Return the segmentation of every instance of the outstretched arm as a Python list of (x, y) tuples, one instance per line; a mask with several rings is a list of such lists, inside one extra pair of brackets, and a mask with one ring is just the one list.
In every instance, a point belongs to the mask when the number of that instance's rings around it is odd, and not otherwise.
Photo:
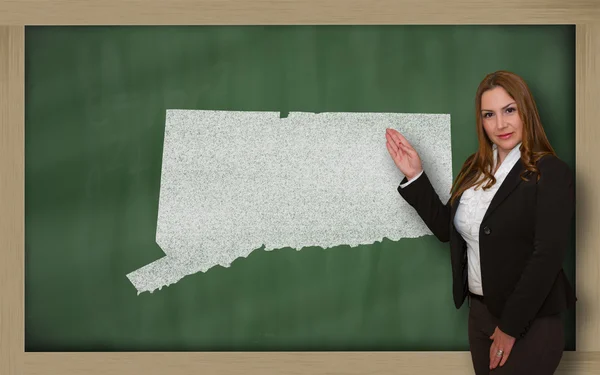
[(386, 129), (387, 149), (396, 165), (405, 176), (398, 189), (400, 194), (417, 212), (424, 221), (428, 227), (439, 240), (443, 242), (449, 241), (450, 213), (449, 203), (445, 204), (442, 203), (422, 168), (421, 161), (417, 152), (404, 137), (397, 131), (393, 129)]
[(450, 224), (450, 203), (443, 204), (433, 187), (425, 172), (423, 172), (419, 177), (406, 186), (402, 187), (402, 185), (409, 181), (405, 178), (397, 189), (400, 194), (417, 212), (427, 226), (438, 239), (443, 242), (449, 241), (450, 233), (449, 234)]

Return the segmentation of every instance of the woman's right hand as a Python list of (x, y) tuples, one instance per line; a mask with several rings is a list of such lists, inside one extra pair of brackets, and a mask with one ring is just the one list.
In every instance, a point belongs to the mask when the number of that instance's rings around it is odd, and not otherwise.
[(389, 153), (396, 165), (405, 176), (409, 180), (419, 174), (422, 170), (421, 161), (418, 154), (406, 139), (395, 129), (388, 128), (386, 131), (386, 137), (387, 141), (386, 145)]

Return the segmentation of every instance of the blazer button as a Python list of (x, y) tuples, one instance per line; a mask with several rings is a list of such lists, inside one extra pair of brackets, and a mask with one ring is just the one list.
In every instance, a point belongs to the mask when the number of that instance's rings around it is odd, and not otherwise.
[(486, 226), (484, 228), (484, 233), (487, 235), (489, 235), (491, 232), (490, 228)]

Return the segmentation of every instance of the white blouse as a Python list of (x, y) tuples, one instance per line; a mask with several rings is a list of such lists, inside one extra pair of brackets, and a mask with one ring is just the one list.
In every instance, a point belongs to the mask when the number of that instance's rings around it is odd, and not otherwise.
[[(454, 226), (464, 239), (467, 245), (468, 271), (468, 285), (471, 292), (479, 295), (483, 295), (483, 288), (481, 278), (481, 273), (479, 247), (479, 235), (481, 223), (491, 201), (497, 191), (510, 171), (518, 161), (521, 155), (519, 149), (522, 143), (518, 143), (506, 157), (494, 175), (496, 182), (491, 188), (485, 191), (480, 188), (476, 190), (472, 187), (464, 192), (460, 200), (454, 219)], [(419, 174), (405, 183), (400, 185), (402, 189), (419, 178), (423, 172), (422, 170)], [(494, 167), (497, 162), (497, 147), (494, 143), (493, 147)]]
[[(519, 149), (520, 143), (511, 150), (494, 175), (496, 182), (490, 189), (484, 191), (481, 187), (476, 190), (472, 187), (465, 191), (461, 197), (454, 219), (454, 226), (464, 239), (467, 245), (468, 271), (468, 283), (469, 289), (473, 294), (483, 295), (483, 287), (481, 277), (479, 240), (480, 226), (484, 216), (492, 199), (510, 171), (519, 160), (521, 155)], [(493, 147), (494, 167), (497, 162), (497, 148), (494, 143)]]

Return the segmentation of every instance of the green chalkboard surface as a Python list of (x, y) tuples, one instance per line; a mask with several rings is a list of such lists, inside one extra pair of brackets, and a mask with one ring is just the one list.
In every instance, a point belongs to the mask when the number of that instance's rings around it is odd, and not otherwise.
[[(449, 113), (452, 120), (453, 177), (477, 144), (474, 128), (474, 95), (478, 84), (486, 73), (501, 69), (511, 70), (527, 79), (535, 95), (549, 137), (559, 156), (575, 168), (575, 87), (574, 26), (328, 26), (166, 27), (26, 27), (25, 200), (25, 271), (26, 351), (315, 350), (467, 350), (467, 304), (457, 311), (452, 303), (449, 248), (431, 236), (393, 241), (385, 239), (370, 246), (296, 249), (284, 248), (268, 252), (258, 248), (248, 258), (235, 260), (230, 268), (217, 267), (188, 277), (162, 290), (138, 295), (125, 275), (164, 256), (155, 239), (166, 109), (202, 109), (263, 111)], [(565, 315), (567, 350), (574, 350), (574, 311)], [(574, 236), (564, 267), (574, 283)]]

